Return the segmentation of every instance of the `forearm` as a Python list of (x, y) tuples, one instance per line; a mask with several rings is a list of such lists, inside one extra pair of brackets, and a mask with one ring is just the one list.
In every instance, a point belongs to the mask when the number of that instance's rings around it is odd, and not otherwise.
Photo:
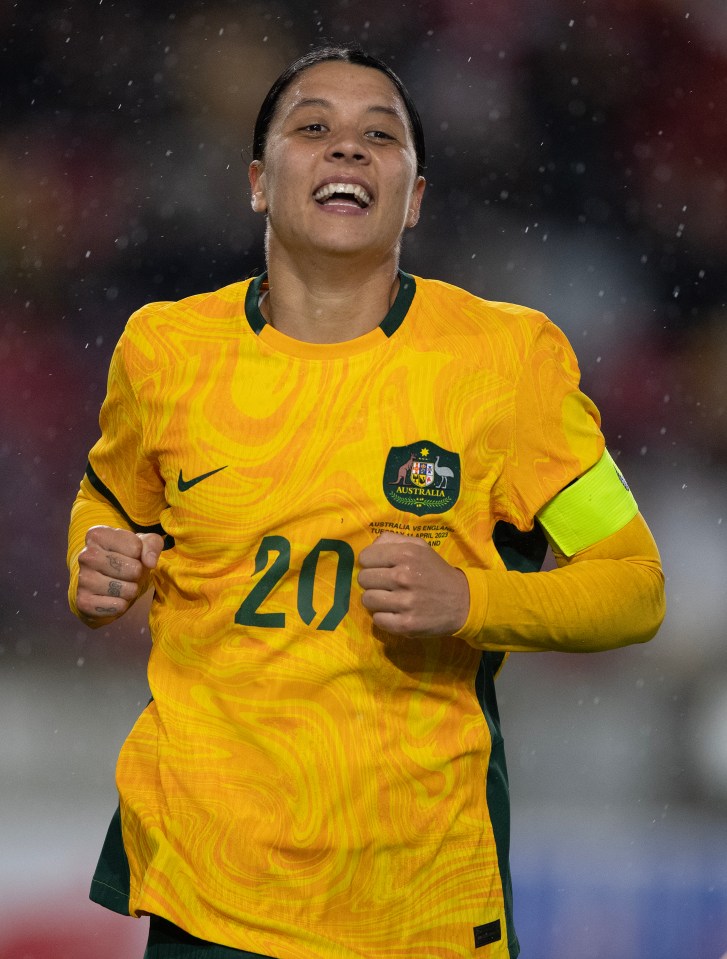
[(638, 515), (624, 530), (568, 560), (558, 556), (560, 567), (552, 571), (526, 574), (496, 570), (466, 570), (470, 591), (470, 610), (466, 623), (457, 634), (474, 647), (488, 650), (593, 652), (647, 641), (656, 633), (665, 612), (664, 583), (658, 552), (644, 521)]

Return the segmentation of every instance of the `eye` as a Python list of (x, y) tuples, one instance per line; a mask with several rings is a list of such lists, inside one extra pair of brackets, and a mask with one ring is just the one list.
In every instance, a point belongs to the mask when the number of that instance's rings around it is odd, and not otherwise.
[(314, 122), (306, 124), (300, 128), (302, 132), (306, 133), (317, 134), (323, 133), (326, 129), (323, 123), (318, 122)]
[(395, 139), (395, 137), (389, 133), (385, 131), (381, 130), (371, 130), (366, 133), (367, 137), (372, 139), (386, 141), (391, 141)]

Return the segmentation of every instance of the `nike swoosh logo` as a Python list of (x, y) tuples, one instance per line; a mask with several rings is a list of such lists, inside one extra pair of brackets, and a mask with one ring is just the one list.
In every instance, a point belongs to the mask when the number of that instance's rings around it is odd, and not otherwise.
[(180, 470), (177, 483), (179, 491), (184, 492), (188, 490), (200, 482), (213, 475), (227, 468), (227, 466), (223, 466), (216, 469), (209, 471), (187, 480), (183, 479), (183, 473), (181, 469)]

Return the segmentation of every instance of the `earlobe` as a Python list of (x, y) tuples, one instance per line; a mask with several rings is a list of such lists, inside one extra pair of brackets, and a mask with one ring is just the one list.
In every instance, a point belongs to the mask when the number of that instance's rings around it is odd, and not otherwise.
[(263, 193), (261, 191), (257, 191), (252, 194), (251, 203), (252, 208), (255, 213), (263, 213), (267, 212), (267, 205), (265, 201)]
[(410, 201), (406, 224), (406, 228), (412, 228), (418, 223), (419, 219), (422, 200), (426, 183), (425, 178), (418, 176)]

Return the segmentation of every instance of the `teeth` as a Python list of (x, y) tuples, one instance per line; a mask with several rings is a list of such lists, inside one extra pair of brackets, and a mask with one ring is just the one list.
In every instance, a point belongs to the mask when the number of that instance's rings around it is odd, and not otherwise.
[(362, 204), (367, 207), (371, 202), (371, 197), (364, 188), (357, 184), (347, 183), (329, 183), (318, 190), (314, 195), (314, 199), (319, 202), (323, 202), (335, 194), (344, 194), (353, 196)]

